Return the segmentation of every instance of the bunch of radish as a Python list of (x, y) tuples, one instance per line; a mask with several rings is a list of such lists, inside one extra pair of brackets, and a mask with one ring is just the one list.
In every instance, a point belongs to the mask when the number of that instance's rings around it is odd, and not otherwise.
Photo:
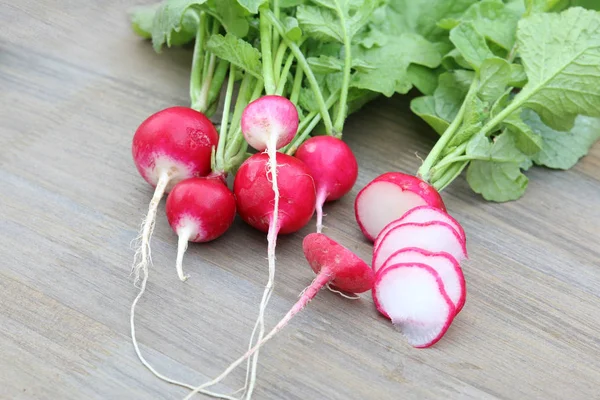
[(376, 275), (372, 293), (375, 304), (379, 312), (391, 320), (394, 325), (400, 328), (410, 344), (419, 348), (429, 347), (439, 341), (465, 303), (466, 288), (460, 262), (467, 258), (466, 239), (464, 231), (458, 222), (447, 213), (439, 193), (427, 183), (414, 176), (396, 172), (390, 172), (377, 177), (358, 193), (355, 203), (355, 213), (358, 224), (366, 237), (374, 242), (372, 268)]

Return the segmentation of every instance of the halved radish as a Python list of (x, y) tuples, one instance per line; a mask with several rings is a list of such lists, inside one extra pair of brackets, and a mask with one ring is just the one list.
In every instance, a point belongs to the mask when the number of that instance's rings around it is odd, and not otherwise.
[(391, 266), (381, 270), (377, 273), (373, 291), (374, 302), (378, 310), (391, 319), (393, 324), (398, 327), (411, 345), (418, 348), (430, 347), (441, 339), (452, 322), (455, 315), (455, 307), (446, 292), (439, 274), (430, 266), (419, 263), (404, 263)]
[(378, 248), (374, 250), (372, 264), (373, 270), (378, 270), (392, 254), (399, 250), (413, 247), (422, 249), (433, 252), (444, 252), (448, 253), (455, 258), (458, 263), (467, 257), (467, 253), (465, 245), (456, 231), (449, 225), (445, 223), (437, 221), (425, 223), (408, 223), (397, 226), (391, 229), (382, 239)]
[(466, 286), (464, 276), (458, 262), (450, 254), (443, 252), (432, 252), (418, 248), (408, 248), (394, 252), (380, 268), (382, 270), (399, 263), (420, 263), (428, 265), (438, 273), (442, 281), (447, 294), (454, 305), (458, 314), (464, 305), (466, 296)]
[(360, 191), (355, 201), (355, 216), (361, 230), (369, 240), (374, 241), (383, 228), (391, 222), (401, 217), (409, 210), (419, 206), (428, 205), (445, 211), (445, 206), (439, 193), (429, 184), (414, 176), (396, 172), (388, 172), (376, 178)]
[(427, 206), (422, 206), (416, 207), (408, 211), (399, 219), (391, 222), (387, 225), (384, 228), (377, 237), (375, 241), (374, 248), (378, 247), (381, 240), (389, 230), (403, 223), (423, 223), (437, 221), (446, 223), (453, 227), (460, 237), (461, 237), (462, 241), (466, 243), (466, 235), (461, 225), (452, 217), (446, 212), (438, 208), (426, 205)]

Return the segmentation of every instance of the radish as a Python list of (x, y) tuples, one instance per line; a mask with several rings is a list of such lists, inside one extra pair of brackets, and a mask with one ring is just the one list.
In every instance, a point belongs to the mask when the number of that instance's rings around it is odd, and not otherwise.
[(400, 218), (409, 210), (419, 206), (428, 205), (445, 211), (445, 207), (442, 199), (438, 192), (430, 185), (417, 177), (398, 172), (389, 172), (381, 175), (372, 181), (360, 191), (355, 200), (355, 216), (361, 230), (369, 240), (374, 241), (384, 227), (391, 222)]
[(381, 267), (380, 270), (383, 270), (390, 266), (401, 263), (420, 263), (428, 265), (438, 273), (443, 283), (444, 287), (449, 297), (456, 309), (456, 313), (460, 312), (464, 305), (466, 296), (466, 286), (464, 276), (458, 262), (450, 254), (442, 252), (435, 253), (417, 248), (408, 248), (397, 251), (390, 256)]
[(173, 188), (168, 196), (166, 204), (166, 212), (169, 223), (174, 231), (178, 236), (178, 250), (176, 262), (176, 269), (180, 280), (184, 281), (189, 277), (183, 274), (182, 260), (189, 241), (198, 243), (211, 241), (221, 236), (233, 223), (236, 208), (234, 196), (221, 179), (215, 178), (189, 178), (179, 183)]
[(220, 375), (211, 381), (197, 387), (184, 399), (189, 399), (198, 392), (223, 380), (230, 372), (255, 353), (263, 345), (285, 327), (293, 317), (307, 305), (323, 287), (330, 283), (344, 291), (358, 293), (364, 292), (372, 288), (375, 278), (372, 270), (365, 262), (349, 250), (321, 233), (313, 233), (306, 236), (303, 242), (303, 249), (305, 256), (313, 270), (317, 275), (311, 284), (302, 293), (300, 298), (270, 332), (243, 356), (234, 362)]
[[(238, 212), (244, 221), (263, 232), (267, 232), (269, 275), (261, 301), (257, 321), (251, 336), (249, 346), (252, 346), (257, 327), (258, 331), (257, 343), (264, 337), (264, 313), (273, 289), (275, 272), (275, 254), (277, 235), (295, 232), (307, 224), (314, 212), (314, 206), (316, 198), (313, 180), (307, 167), (298, 159), (275, 151), (272, 146), (268, 150), (268, 154), (262, 153), (253, 155), (240, 166), (234, 181), (234, 191)], [(254, 387), (258, 357), (258, 351), (252, 361), (250, 384), (248, 391), (248, 398)], [(266, 122), (262, 121), (266, 129), (271, 129)], [(281, 180), (281, 185), (277, 180), (278, 175)], [(278, 117), (274, 113), (271, 117)], [(280, 211), (280, 198), (282, 199)], [(253, 138), (259, 137), (253, 134)], [(277, 125), (273, 123), (271, 127)]]
[[(139, 172), (145, 180), (155, 188), (147, 214), (142, 225), (140, 245), (136, 252), (134, 263), (134, 271), (136, 284), (140, 279), (140, 275), (144, 274), (143, 281), (147, 279), (147, 270), (150, 263), (150, 240), (154, 227), (158, 205), (165, 192), (169, 191), (175, 184), (184, 179), (205, 176), (211, 172), (211, 153), (218, 143), (218, 133), (208, 118), (201, 113), (187, 107), (171, 107), (158, 112), (143, 121), (134, 134), (132, 148), (133, 159)], [(145, 287), (144, 281), (141, 288)]]
[(295, 156), (307, 165), (315, 182), (317, 197), (315, 206), (317, 217), (317, 232), (321, 233), (323, 213), (322, 207), (325, 202), (337, 200), (349, 192), (356, 181), (358, 174), (358, 165), (355, 157), (349, 146), (340, 139), (332, 136), (316, 136), (305, 141), (298, 149)]
[(462, 241), (466, 243), (466, 235), (461, 225), (452, 217), (446, 212), (437, 208), (429, 206), (419, 206), (408, 211), (399, 219), (391, 222), (387, 225), (384, 228), (377, 237), (374, 243), (374, 249), (377, 249), (382, 238), (393, 228), (404, 223), (423, 223), (437, 221), (446, 223), (452, 227), (459, 235)]
[(467, 257), (467, 251), (464, 243), (456, 231), (449, 225), (442, 222), (434, 221), (426, 223), (408, 223), (400, 225), (390, 230), (381, 240), (379, 247), (374, 250), (372, 264), (374, 270), (378, 270), (395, 251), (412, 247), (434, 252), (444, 252), (448, 253), (455, 258), (458, 263)]
[(435, 270), (426, 264), (418, 263), (393, 264), (377, 273), (373, 289), (373, 298), (377, 308), (392, 320), (392, 323), (400, 328), (403, 334), (411, 345), (418, 348), (430, 347), (442, 338), (450, 325), (456, 313), (452, 302), (446, 292), (441, 278)]

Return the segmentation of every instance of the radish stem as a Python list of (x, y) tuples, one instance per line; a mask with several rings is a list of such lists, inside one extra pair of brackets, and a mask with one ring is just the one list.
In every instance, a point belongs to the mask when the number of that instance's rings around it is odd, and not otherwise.
[(200, 89), (202, 77), (201, 67), (204, 61), (204, 53), (203, 49), (204, 45), (206, 31), (205, 26), (207, 18), (206, 14), (204, 12), (200, 12), (197, 16), (197, 29), (195, 42), (194, 46), (192, 63), (190, 81), (190, 91), (191, 107), (201, 112), (206, 111), (202, 109), (198, 103), (201, 89)]
[(267, 5), (260, 8), (259, 28), (260, 30), (260, 40), (262, 57), (263, 75), (265, 90), (267, 94), (274, 94), (276, 89), (274, 77), (272, 49), (271, 50), (272, 40), (272, 35), (271, 27), (266, 18), (263, 17), (265, 10), (269, 11)]

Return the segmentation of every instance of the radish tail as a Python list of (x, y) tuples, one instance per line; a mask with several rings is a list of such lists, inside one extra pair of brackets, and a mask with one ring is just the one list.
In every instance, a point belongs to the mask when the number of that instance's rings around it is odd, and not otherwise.
[(327, 197), (327, 192), (326, 194), (325, 190), (321, 189), (317, 194), (315, 207), (317, 216), (317, 226), (316, 224), (317, 233), (321, 233), (323, 226), (322, 222), (323, 218), (323, 204), (324, 204)]
[(170, 179), (169, 173), (163, 171), (158, 181), (152, 198), (150, 202), (148, 212), (142, 223), (142, 228), (139, 237), (140, 244), (137, 248), (134, 256), (133, 273), (135, 277), (134, 281), (136, 285), (140, 283), (140, 278), (145, 279), (147, 278), (148, 268), (151, 263), (150, 241), (155, 225), (157, 210), (160, 201), (164, 195), (165, 191)]
[(188, 400), (205, 388), (216, 384), (223, 380), (229, 373), (258, 351), (267, 341), (271, 339), (288, 324), (289, 321), (309, 303), (324, 286), (330, 281), (332, 277), (326, 269), (322, 269), (313, 282), (302, 293), (299, 299), (290, 310), (269, 333), (265, 336), (251, 349), (245, 354), (233, 363), (220, 375), (216, 378), (197, 387), (183, 399)]
[[(272, 215), (267, 236), (268, 246), (268, 255), (269, 275), (267, 284), (264, 291), (259, 310), (259, 314), (257, 320), (259, 323), (259, 330), (257, 340), (259, 344), (265, 335), (264, 318), (265, 311), (274, 287), (276, 252), (276, 244), (279, 227), (279, 190), (277, 180), (277, 162), (276, 158), (277, 150), (277, 135), (270, 135), (267, 151), (269, 156), (268, 169), (271, 173), (272, 189), (274, 193), (274, 203)], [(250, 400), (255, 385), (259, 353), (257, 350), (253, 356), (250, 374), (250, 378), (245, 398)]]
[[(169, 174), (165, 173), (161, 175), (150, 203), (148, 213), (143, 222), (141, 236), (141, 244), (136, 251), (133, 270), (136, 284), (140, 283), (139, 292), (132, 303), (130, 311), (130, 321), (132, 342), (137, 356), (143, 365), (158, 378), (166, 382), (186, 388), (194, 390), (194, 386), (170, 378), (158, 372), (142, 355), (136, 338), (135, 329), (135, 311), (137, 304), (145, 292), (148, 279), (148, 267), (151, 262), (150, 247), (150, 239), (154, 228), (158, 205), (164, 194), (167, 185), (170, 179)], [(216, 393), (211, 391), (201, 390), (202, 393), (213, 397), (231, 400), (238, 400), (237, 398), (227, 395)]]
[(191, 232), (188, 228), (184, 228), (178, 231), (178, 249), (176, 261), (176, 268), (178, 276), (181, 281), (186, 281), (190, 276), (183, 273), (183, 257), (188, 247), (188, 243), (191, 236)]

